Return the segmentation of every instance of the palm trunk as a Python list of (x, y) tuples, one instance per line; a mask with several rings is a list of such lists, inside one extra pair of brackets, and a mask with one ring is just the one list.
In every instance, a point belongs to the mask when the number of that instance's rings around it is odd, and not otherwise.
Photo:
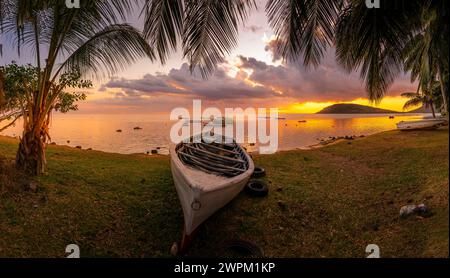
[[(23, 170), (29, 174), (34, 175), (39, 175), (43, 174), (46, 166), (45, 148), (46, 144), (45, 140), (46, 136), (44, 132), (45, 127), (40, 127), (34, 126), (30, 128), (26, 128), (21, 139), (18, 150), (16, 156), (16, 165), (19, 169)], [(34, 125), (37, 123), (30, 123)]]
[(443, 78), (443, 74), (442, 74), (440, 66), (438, 66), (438, 71), (439, 79), (441, 90), (441, 92), (443, 99), (444, 112), (447, 116), (448, 114), (447, 97), (446, 95), (444, 82)]
[(1, 68), (0, 70), (0, 108), (6, 103), (6, 99), (4, 91), (4, 74)]
[(436, 118), (434, 106), (434, 104), (435, 103), (431, 102), (431, 107), (433, 118)]

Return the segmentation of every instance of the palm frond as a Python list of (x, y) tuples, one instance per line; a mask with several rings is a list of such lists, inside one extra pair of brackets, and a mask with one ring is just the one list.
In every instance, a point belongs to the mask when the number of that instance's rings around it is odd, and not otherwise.
[(278, 52), (284, 57), (290, 60), (297, 61), (302, 55), (304, 65), (318, 65), (326, 50), (332, 43), (334, 39), (334, 28), (344, 1), (311, 0), (304, 1), (269, 0), (266, 6), (266, 10), (270, 24), (274, 30), (275, 34), (280, 41)]
[(415, 107), (420, 105), (423, 104), (423, 100), (420, 98), (414, 98), (409, 100), (404, 104), (403, 109), (404, 110), (406, 110), (412, 107)]
[(184, 56), (189, 59), (191, 71), (198, 67), (203, 77), (206, 77), (216, 69), (218, 63), (222, 62), (225, 55), (230, 52), (237, 42), (238, 28), (239, 23), (247, 18), (248, 12), (256, 3), (252, 0), (185, 0), (185, 17), (183, 35), (183, 42)]
[[(344, 10), (339, 19), (336, 29), (336, 54), (339, 64), (349, 71), (360, 70), (360, 76), (365, 82), (370, 100), (377, 102), (383, 97), (395, 78), (400, 72), (402, 68), (403, 55), (402, 50), (413, 34), (420, 22), (417, 18), (417, 13), (420, 9), (420, 2), (413, 0), (409, 1), (393, 0), (395, 1), (381, 0), (382, 9), (368, 9), (365, 4), (365, 1), (358, 1), (354, 0), (349, 2), (348, 6)], [(400, 11), (392, 5), (396, 4), (403, 9)]]
[(60, 69), (65, 69), (69, 70), (75, 68), (79, 68), (84, 73), (89, 73), (97, 78), (105, 77), (105, 75), (110, 76), (123, 69), (127, 66), (141, 58), (148, 57), (153, 60), (155, 57), (153, 50), (143, 37), (141, 33), (130, 25), (124, 24), (114, 24), (97, 33), (82, 45), (67, 58), (65, 62), (60, 65)]
[(152, 47), (156, 48), (161, 62), (164, 63), (171, 51), (176, 49), (177, 45), (177, 39), (181, 36), (183, 28), (184, 12), (184, 5), (182, 0), (146, 0), (144, 7), (142, 11), (145, 15), (144, 34), (145, 38), (149, 41)]

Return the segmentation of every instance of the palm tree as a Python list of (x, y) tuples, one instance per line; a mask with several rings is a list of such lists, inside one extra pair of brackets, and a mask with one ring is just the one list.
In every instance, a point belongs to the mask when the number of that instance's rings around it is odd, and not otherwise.
[[(448, 74), (448, 1), (442, 0), (381, 0), (381, 9), (368, 9), (364, 0), (339, 0), (335, 1), (319, 0), (301, 0), (295, 1), (269, 0), (266, 6), (269, 21), (280, 41), (278, 50), (286, 59), (299, 60), (301, 56), (305, 66), (317, 66), (324, 54), (326, 49), (334, 43), (336, 50), (336, 57), (339, 64), (349, 72), (359, 69), (361, 78), (365, 83), (366, 88), (370, 100), (378, 102), (383, 98), (389, 87), (404, 67), (404, 50), (414, 37), (422, 33), (427, 33), (432, 36), (433, 46), (437, 62), (431, 66), (435, 68), (441, 82), (441, 92), (446, 103), (445, 78)], [(427, 15), (422, 17), (417, 15)]]
[(419, 87), (417, 92), (406, 92), (400, 95), (409, 99), (404, 105), (403, 108), (404, 110), (421, 105), (426, 108), (430, 108), (432, 112), (434, 118), (436, 118), (435, 109), (435, 105), (436, 91), (440, 91), (440, 86), (439, 82), (433, 82), (432, 86), (424, 88)]
[(436, 4), (440, 1), (430, 1), (424, 8), (421, 15), (422, 25), (421, 29), (411, 39), (406, 45), (404, 49), (404, 54), (405, 60), (404, 65), (405, 71), (410, 71), (412, 83), (418, 79), (420, 84), (424, 87), (429, 86), (435, 79), (439, 80), (440, 89), (442, 97), (444, 112), (448, 112), (447, 101), (447, 96), (445, 82), (445, 76), (448, 75), (448, 25), (441, 22), (442, 18), (445, 18), (446, 14), (442, 13), (442, 9), (448, 8), (446, 0), (443, 7)]
[(114, 73), (142, 57), (156, 58), (151, 48), (139, 31), (129, 25), (119, 23), (119, 19), (125, 19), (126, 14), (132, 9), (129, 1), (111, 0), (82, 1), (81, 9), (68, 9), (63, 0), (0, 0), (0, 21), (3, 33), (13, 38), (19, 53), (27, 46), (29, 52), (34, 53), (38, 77), (31, 91), (27, 92), (27, 112), (23, 115), (24, 123), (24, 128), (16, 159), (17, 166), (32, 174), (40, 174), (44, 171), (46, 163), (45, 154), (45, 146), (49, 136), (48, 128), (52, 112), (58, 100), (64, 92), (64, 88), (74, 81), (71, 75), (74, 71), (93, 76), (101, 76)]
[[(176, 50), (180, 41), (185, 56), (190, 62), (191, 72), (197, 67), (204, 77), (208, 76), (231, 50), (236, 45), (239, 25), (248, 15), (248, 11), (256, 5), (254, 0), (145, 0), (142, 12), (145, 16), (145, 25), (143, 34), (129, 25), (120, 23), (139, 1), (115, 0), (102, 0), (82, 1), (81, 9), (66, 9), (65, 0), (0, 0), (0, 23), (1, 31), (14, 37), (19, 53), (24, 45), (33, 48), (36, 58), (36, 66), (39, 70), (38, 84), (35, 91), (31, 93), (28, 112), (24, 116), (24, 131), (17, 155), (17, 166), (35, 174), (41, 174), (45, 168), (45, 143), (48, 138), (48, 126), (52, 110), (56, 109), (55, 101), (64, 89), (58, 83), (62, 76), (79, 71), (84, 75), (99, 77), (113, 74), (142, 57), (148, 57), (155, 61), (157, 57), (164, 63), (171, 51)], [(43, 54), (45, 49), (47, 53), (45, 60)]]

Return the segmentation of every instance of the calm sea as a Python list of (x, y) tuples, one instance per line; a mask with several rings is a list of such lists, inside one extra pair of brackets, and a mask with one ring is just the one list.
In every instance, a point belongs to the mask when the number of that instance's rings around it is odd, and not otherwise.
[[(127, 154), (134, 153), (145, 153), (158, 148), (160, 154), (167, 154), (170, 141), (170, 131), (175, 121), (170, 121), (167, 117), (147, 115), (90, 115), (73, 113), (71, 114), (56, 114), (52, 120), (50, 132), (52, 141), (60, 145), (81, 146), (85, 149), (90, 148), (101, 151)], [(278, 120), (279, 134), (279, 150), (288, 150), (305, 147), (319, 143), (321, 139), (338, 136), (354, 136), (369, 135), (384, 131), (395, 129), (397, 122), (405, 120), (415, 120), (430, 116), (426, 114), (395, 115), (395, 119), (390, 119), (388, 114), (367, 115), (363, 114), (353, 115), (342, 114), (336, 115), (298, 114), (279, 116), (285, 118)], [(1, 134), (16, 137), (21, 135), (21, 122), (16, 125)], [(248, 146), (250, 152), (257, 147)], [(140, 127), (140, 130), (135, 130), (134, 127)], [(117, 132), (120, 128), (121, 132)]]

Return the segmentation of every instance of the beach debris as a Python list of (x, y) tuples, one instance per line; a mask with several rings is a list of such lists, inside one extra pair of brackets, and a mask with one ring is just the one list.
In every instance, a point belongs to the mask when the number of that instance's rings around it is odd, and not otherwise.
[(154, 149), (155, 150), (151, 150), (151, 154), (158, 154), (158, 150)]
[(142, 130), (144, 128), (138, 127), (134, 127), (134, 130)]
[(67, 140), (67, 143), (70, 144), (72, 142), (69, 140)]
[(122, 131), (123, 130), (119, 129), (115, 131), (118, 133), (121, 133)]
[(430, 212), (428, 208), (425, 204), (420, 204), (418, 205), (408, 205), (401, 207), (400, 212), (400, 217), (404, 218), (409, 216), (412, 215), (426, 216), (430, 216)]
[(307, 121), (305, 120), (299, 120), (298, 123), (307, 123)]
[(396, 117), (394, 116), (389, 116), (389, 119), (394, 119)]
[(87, 151), (92, 151), (93, 149), (92, 148), (88, 148)]
[(266, 176), (266, 172), (264, 168), (263, 167), (255, 166), (254, 171), (252, 175), (253, 178), (261, 178)]
[(257, 145), (254, 143), (250, 143), (249, 145), (253, 147), (253, 146)]
[(253, 179), (249, 181), (249, 182), (245, 187), (245, 189), (246, 193), (252, 196), (259, 197), (264, 197), (268, 195), (269, 191), (267, 184), (262, 180)]
[(76, 146), (76, 149), (82, 149), (82, 147), (80, 146)]

